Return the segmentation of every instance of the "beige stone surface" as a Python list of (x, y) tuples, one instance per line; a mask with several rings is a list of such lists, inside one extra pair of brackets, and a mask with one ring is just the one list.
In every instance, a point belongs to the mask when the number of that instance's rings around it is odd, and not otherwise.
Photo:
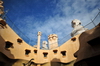
[[(33, 62), (36, 64), (43, 64), (51, 62), (56, 62), (67, 63), (72, 62), (70, 61), (77, 59), (72, 55), (78, 50), (79, 46), (79, 38), (78, 40), (79, 35), (75, 36), (76, 37), (73, 37), (77, 39), (74, 41), (70, 39), (63, 44), (59, 47), (57, 46), (54, 48), (47, 50), (38, 49), (33, 47), (29, 45), (22, 39), (22, 43), (18, 43), (17, 40), (19, 37), (21, 40), (21, 36), (20, 38), (7, 24), (7, 28), (4, 29), (0, 29), (0, 52), (7, 56), (8, 58), (13, 59), (21, 59), (29, 61), (30, 59), (34, 58)], [(5, 49), (6, 43), (4, 42), (9, 41), (12, 43), (13, 43), (12, 47), (6, 49), (6, 47)], [(52, 41), (56, 42), (58, 38), (57, 35), (53, 35), (54, 37), (52, 38), (53, 40), (49, 42), (53, 43)], [(25, 50), (29, 50), (31, 52), (26, 55), (25, 52), (26, 54)], [(66, 52), (64, 56), (62, 53), (62, 52)]]

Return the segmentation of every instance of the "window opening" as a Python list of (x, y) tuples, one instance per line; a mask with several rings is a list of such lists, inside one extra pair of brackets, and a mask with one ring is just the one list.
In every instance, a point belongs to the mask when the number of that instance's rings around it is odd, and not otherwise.
[(76, 41), (76, 38), (74, 37), (70, 39), (73, 41)]
[(44, 57), (47, 57), (48, 53), (43, 53)]
[(66, 51), (61, 51), (61, 54), (64, 56), (66, 56)]
[(58, 50), (53, 50), (54, 54), (56, 54)]
[(17, 41), (18, 43), (22, 43), (22, 39), (18, 38)]
[(34, 53), (37, 54), (37, 50), (34, 50)]
[(31, 50), (26, 49), (25, 51), (25, 55), (29, 55), (30, 52), (31, 54)]
[(9, 41), (4, 42), (6, 43), (5, 48), (11, 48), (9, 47), (13, 48), (13, 43), (12, 43)]

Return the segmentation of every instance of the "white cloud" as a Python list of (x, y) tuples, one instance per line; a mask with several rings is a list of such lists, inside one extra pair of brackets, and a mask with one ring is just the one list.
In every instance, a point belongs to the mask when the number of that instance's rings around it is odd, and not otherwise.
[[(21, 21), (20, 23), (24, 23), (22, 24), (26, 26), (25, 27), (21, 27), (21, 25), (19, 25), (21, 24), (17, 25), (23, 29), (21, 30), (25, 32), (26, 30), (26, 35), (32, 39), (34, 40), (34, 38), (36, 39), (37, 37), (36, 36), (38, 31), (41, 31), (43, 35), (42, 38), (43, 39), (47, 39), (48, 35), (54, 33), (58, 35), (59, 39), (61, 39), (71, 33), (72, 29), (71, 25), (71, 21), (74, 19), (78, 19), (81, 20), (83, 25), (84, 25), (88, 24), (91, 20), (89, 19), (93, 19), (98, 12), (97, 8), (99, 8), (100, 4), (99, 6), (100, 1), (98, 4), (98, 1), (100, 0), (60, 0), (58, 3), (54, 2), (52, 3), (56, 3), (56, 7), (53, 13), (55, 14), (56, 12), (57, 14), (53, 16), (49, 16), (48, 19), (47, 19), (43, 22), (35, 19), (35, 17), (30, 15), (31, 16), (23, 17), (20, 21)], [(18, 22), (19, 20), (19, 19), (15, 21)], [(59, 14), (63, 14), (62, 16)], [(97, 6), (96, 6), (97, 4), (99, 5)], [(90, 8), (92, 9), (89, 9)]]

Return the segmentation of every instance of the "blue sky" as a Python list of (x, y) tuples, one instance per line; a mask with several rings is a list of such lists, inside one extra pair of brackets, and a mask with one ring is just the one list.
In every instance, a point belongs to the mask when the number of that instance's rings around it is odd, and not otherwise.
[[(4, 10), (6, 11), (9, 10), (7, 14), (6, 19), (7, 23), (12, 27), (19, 36), (32, 46), (36, 44), (37, 40), (37, 32), (40, 31), (42, 32), (42, 37), (41, 42), (46, 40), (47, 42), (48, 36), (48, 35), (53, 34), (57, 34), (59, 39), (59, 44), (61, 45), (62, 43), (70, 38), (70, 34), (73, 28), (71, 26), (71, 22), (73, 19), (77, 19), (81, 20), (83, 26), (84, 26), (90, 22), (91, 22), (91, 19), (93, 19), (99, 11), (98, 8), (100, 8), (100, 0), (3, 0), (4, 2), (4, 4), (3, 4), (5, 8)], [(96, 25), (97, 24), (100, 22), (100, 16), (98, 16), (96, 20), (94, 21)], [(93, 24), (92, 24), (87, 27), (88, 28), (94, 27)]]

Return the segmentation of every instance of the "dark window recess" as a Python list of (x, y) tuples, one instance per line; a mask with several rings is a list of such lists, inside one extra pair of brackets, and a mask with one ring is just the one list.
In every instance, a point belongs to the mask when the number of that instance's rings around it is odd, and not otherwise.
[(13, 48), (13, 43), (12, 43), (9, 41), (4, 42), (6, 43), (5, 48), (11, 48), (9, 47)]
[(25, 51), (25, 55), (29, 55), (27, 54), (31, 53), (31, 50), (26, 49)]
[(18, 38), (17, 41), (18, 43), (22, 43), (22, 39)]
[(87, 42), (87, 43), (91, 45), (95, 45), (100, 44), (100, 37), (96, 37), (98, 38), (95, 38)]
[(54, 50), (52, 51), (56, 54), (58, 50)]
[(34, 53), (37, 53), (37, 50), (34, 50)]
[(43, 53), (44, 57), (47, 57), (48, 53)]
[(61, 54), (64, 56), (66, 56), (66, 51), (61, 51)]
[(76, 41), (76, 38), (74, 37), (70, 39), (73, 41)]

